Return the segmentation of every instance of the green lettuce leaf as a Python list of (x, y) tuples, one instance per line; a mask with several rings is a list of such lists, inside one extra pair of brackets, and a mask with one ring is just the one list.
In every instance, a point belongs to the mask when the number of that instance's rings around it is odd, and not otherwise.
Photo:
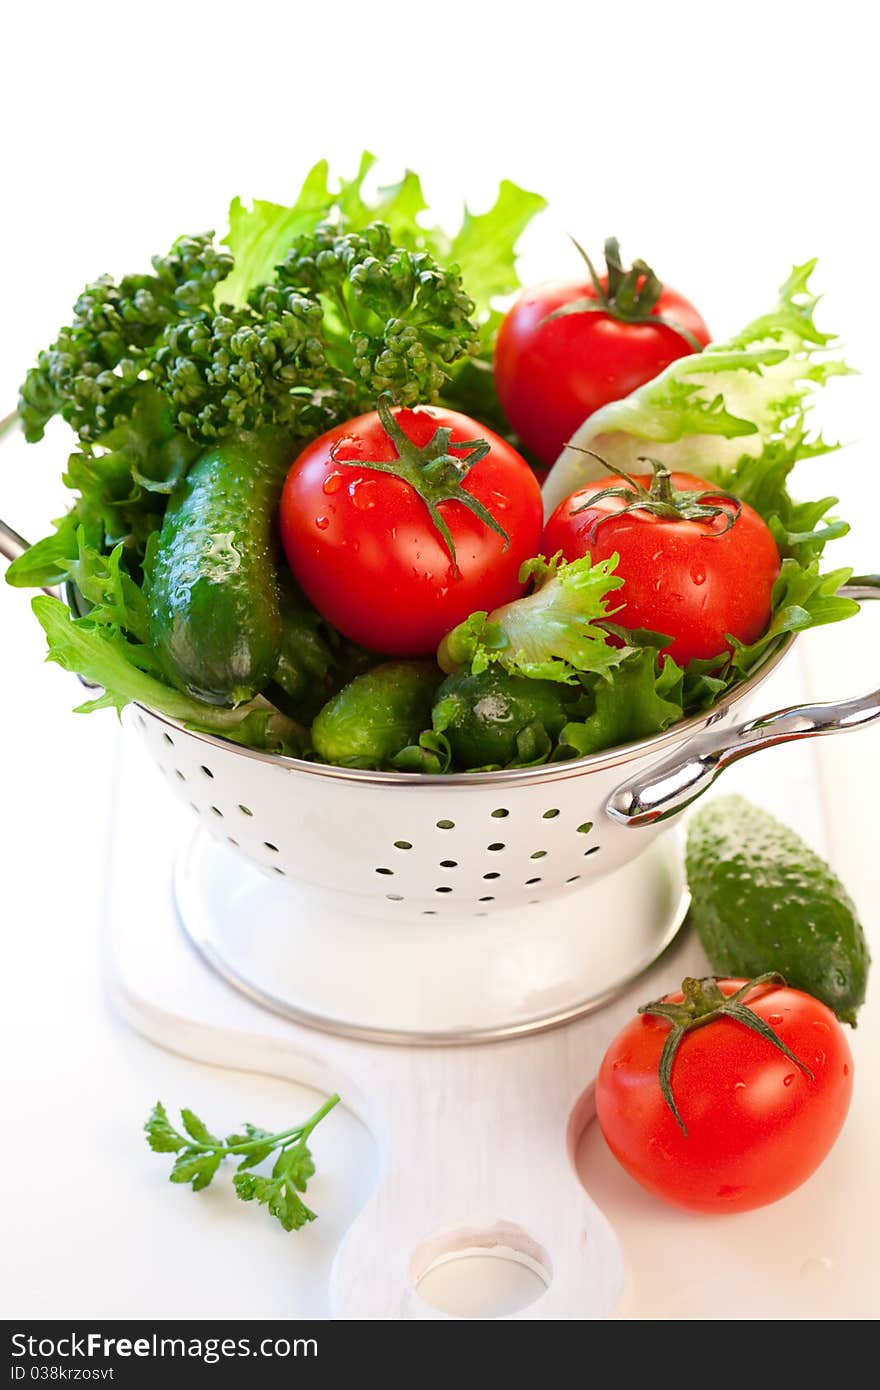
[(231, 710), (207, 705), (173, 688), (142, 667), (142, 663), (153, 667), (155, 659), (149, 649), (127, 640), (113, 624), (98, 622), (91, 616), (75, 619), (64, 603), (46, 595), (32, 599), (32, 608), (48, 639), (48, 659), (104, 689), (102, 695), (79, 706), (77, 712), (87, 713), (107, 706), (121, 711), (132, 700), (198, 731), (211, 733), (252, 748), (300, 756), (307, 750), (308, 738), (305, 730), (260, 698)]
[(516, 269), (516, 248), (522, 234), (535, 216), (547, 206), (546, 199), (507, 180), (501, 180), (496, 201), (485, 213), (473, 214), (465, 207), (461, 227), (451, 240), (448, 248), (438, 247), (448, 260), (459, 266), (469, 294), (476, 304), (478, 315), (490, 309), (494, 298), (509, 294), (518, 289), (520, 284)]
[[(777, 451), (783, 443), (797, 459), (827, 450), (828, 446), (810, 437), (805, 418), (813, 391), (831, 377), (850, 371), (835, 352), (835, 340), (817, 329), (813, 318), (818, 296), (810, 292), (809, 281), (815, 261), (796, 267), (780, 290), (776, 309), (757, 319), (729, 341), (676, 360), (653, 381), (593, 414), (573, 436), (572, 445), (594, 450), (617, 466), (631, 472), (646, 453), (677, 469), (697, 472), (724, 481), (748, 458), (769, 462), (768, 450)], [(602, 474), (600, 464), (568, 448), (551, 471), (545, 487), (545, 502), (550, 510), (583, 483)]]
[(631, 652), (616, 668), (609, 682), (597, 681), (594, 687), (594, 710), (585, 720), (567, 724), (560, 735), (560, 751), (564, 757), (585, 756), (612, 747), (639, 740), (661, 732), (683, 717), (682, 687), (683, 673), (673, 660), (660, 661), (656, 650), (649, 646)]
[(229, 209), (229, 228), (224, 241), (234, 256), (235, 266), (218, 291), (217, 299), (235, 306), (243, 306), (252, 288), (272, 279), (275, 267), (280, 263), (296, 236), (310, 232), (326, 218), (335, 200), (328, 185), (329, 164), (322, 159), (309, 171), (294, 203), (290, 207), (256, 199), (248, 209), (239, 197), (234, 198)]
[(852, 616), (859, 611), (859, 605), (855, 600), (839, 595), (837, 591), (851, 578), (852, 570), (844, 568), (821, 575), (817, 560), (803, 567), (792, 557), (783, 561), (772, 595), (773, 616), (765, 633), (754, 643), (746, 645), (729, 636), (733, 651), (730, 668), (737, 678), (751, 671), (781, 637)]
[(577, 684), (581, 673), (594, 673), (607, 677), (628, 653), (628, 648), (611, 646), (601, 622), (609, 615), (607, 596), (624, 583), (614, 572), (618, 556), (593, 564), (588, 556), (567, 564), (558, 556), (548, 562), (541, 558), (526, 562), (520, 572), (520, 582), (533, 581), (532, 592), (491, 612), (475, 612), (443, 639), (437, 658), (442, 668), (450, 673), (469, 663), (473, 674), (478, 674), (495, 661), (508, 671), (535, 679)]
[(270, 279), (297, 235), (311, 233), (325, 221), (337, 221), (343, 231), (362, 231), (375, 220), (388, 224), (394, 241), (415, 249), (427, 250), (444, 265), (458, 265), (468, 293), (473, 300), (487, 340), (495, 334), (488, 329), (492, 298), (514, 291), (520, 285), (515, 268), (515, 247), (526, 226), (546, 205), (546, 199), (507, 180), (501, 181), (495, 203), (484, 213), (473, 214), (465, 207), (460, 228), (451, 236), (438, 228), (421, 227), (417, 219), (428, 209), (417, 174), (407, 171), (399, 182), (379, 188), (372, 199), (365, 198), (364, 183), (377, 161), (374, 155), (364, 151), (355, 177), (330, 189), (327, 160), (319, 161), (310, 172), (291, 207), (256, 199), (248, 208), (236, 197), (229, 208), (229, 229), (224, 241), (234, 256), (235, 268), (218, 289), (217, 299), (237, 306), (245, 303), (250, 290)]

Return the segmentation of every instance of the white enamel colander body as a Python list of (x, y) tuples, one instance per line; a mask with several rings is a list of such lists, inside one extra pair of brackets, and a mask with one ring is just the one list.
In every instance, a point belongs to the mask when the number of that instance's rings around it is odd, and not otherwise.
[(221, 739), (195, 734), (143, 708), (131, 708), (125, 717), (140, 733), (174, 793), (193, 808), (206, 832), (273, 878), (290, 881), (346, 914), (416, 921), (425, 917), (480, 917), (569, 895), (636, 858), (674, 819), (680, 806), (640, 813), (627, 799), (659, 762), (689, 767), (689, 751), (710, 737), (714, 745), (740, 722), (748, 699), (783, 654), (778, 652), (759, 672), (707, 715), (681, 724), (659, 736), (584, 759), (500, 772), (438, 776), (348, 770), (244, 750)]

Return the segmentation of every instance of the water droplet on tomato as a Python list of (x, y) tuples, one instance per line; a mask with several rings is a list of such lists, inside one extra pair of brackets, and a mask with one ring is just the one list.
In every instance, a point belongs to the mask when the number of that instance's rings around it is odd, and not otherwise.
[(343, 484), (343, 475), (339, 472), (332, 472), (325, 480), (322, 486), (322, 491), (327, 495), (332, 495), (338, 492)]
[(843, 1068), (843, 1072), (844, 1076), (849, 1076), (850, 1069), (848, 1064), (844, 1064)]
[(786, 1086), (790, 1086), (795, 1079), (794, 1073), (788, 1073), (783, 1079), (783, 1084)]
[(620, 1057), (614, 1060), (612, 1064), (612, 1069), (619, 1069), (627, 1065), (630, 1060), (630, 1056), (623, 1056), (625, 1057)]
[(818, 1020), (814, 1020), (812, 1023), (812, 1027), (827, 1034), (830, 1034), (830, 1028), (825, 1022)]
[(746, 1083), (740, 1080), (734, 1083), (734, 1090), (742, 1089), (746, 1089)]
[(507, 510), (509, 506), (509, 499), (503, 494), (497, 491), (490, 492), (490, 500), (496, 510)]
[(370, 479), (356, 479), (349, 487), (349, 495), (353, 504), (358, 510), (365, 511), (373, 508), (376, 504), (376, 484)]
[(691, 579), (694, 584), (699, 586), (705, 583), (706, 579), (706, 570), (701, 566), (696, 566), (691, 569)]
[(775, 1013), (768, 1016), (768, 1023), (772, 1025), (777, 1025), (783, 1022), (783, 1014)]
[(315, 524), (317, 529), (321, 531), (326, 530), (329, 525), (329, 517), (322, 515), (315, 517)]

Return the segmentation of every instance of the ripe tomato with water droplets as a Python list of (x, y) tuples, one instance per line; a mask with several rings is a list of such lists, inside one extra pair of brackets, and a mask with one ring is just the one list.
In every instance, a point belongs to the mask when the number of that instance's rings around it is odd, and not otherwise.
[[(679, 1124), (664, 1096), (659, 1076), (661, 1055), (672, 1026), (666, 1018), (648, 1013), (631, 1020), (611, 1044), (600, 1066), (596, 1087), (597, 1118), (609, 1147), (627, 1172), (647, 1190), (677, 1206), (715, 1213), (745, 1211), (780, 1199), (805, 1182), (827, 1156), (843, 1126), (853, 1091), (853, 1061), (843, 1029), (831, 1010), (810, 995), (782, 985), (757, 986), (745, 999), (748, 1006), (794, 1054), (797, 1063), (741, 1021), (722, 1015), (685, 1034), (671, 1064), (671, 1088), (681, 1120)], [(727, 998), (745, 985), (745, 980), (717, 980), (721, 993)], [(658, 1003), (681, 1003), (685, 995), (678, 991)]]
[(604, 405), (624, 397), (663, 371), (673, 361), (705, 347), (710, 341), (707, 326), (693, 305), (683, 296), (661, 284), (650, 268), (637, 261), (630, 270), (622, 265), (616, 240), (606, 241), (607, 273), (599, 278), (588, 261), (590, 279), (543, 284), (523, 291), (502, 321), (496, 340), (494, 368), (497, 391), (504, 413), (527, 447), (549, 468), (583, 421)]
[[(673, 639), (664, 650), (679, 664), (723, 655), (728, 649), (728, 633), (747, 645), (760, 637), (770, 621), (772, 592), (781, 563), (773, 536), (765, 522), (748, 504), (724, 500), (725, 494), (712, 492), (712, 484), (692, 474), (675, 472), (667, 476), (676, 495), (704, 498), (718, 502), (717, 515), (703, 520), (658, 515), (639, 507), (625, 488), (599, 498), (616, 480), (609, 476), (587, 483), (560, 504), (547, 522), (540, 546), (547, 557), (560, 551), (567, 562), (589, 553), (595, 562), (619, 555), (617, 572), (625, 581), (616, 597), (623, 606), (613, 619), (624, 627), (649, 629)], [(641, 473), (630, 479), (647, 493), (657, 480)]]
[(524, 592), (518, 576), (522, 563), (537, 553), (543, 518), (540, 490), (530, 467), (503, 439), (469, 417), (438, 407), (393, 410), (382, 402), (379, 410), (354, 419), (312, 441), (292, 464), (283, 489), (280, 513), (281, 538), (291, 571), (313, 604), (340, 632), (372, 650), (392, 655), (432, 654), (444, 635), (474, 610), (496, 608)]

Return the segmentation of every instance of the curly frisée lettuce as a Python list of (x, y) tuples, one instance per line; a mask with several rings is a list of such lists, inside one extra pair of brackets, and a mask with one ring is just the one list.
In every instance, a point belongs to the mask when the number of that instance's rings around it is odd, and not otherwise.
[(166, 684), (157, 655), (150, 645), (148, 608), (144, 592), (123, 567), (124, 548), (120, 543), (107, 557), (88, 544), (83, 527), (76, 535), (77, 555), (68, 567), (82, 615), (76, 617), (62, 600), (44, 594), (32, 599), (32, 608), (48, 639), (47, 658), (102, 689), (103, 694), (79, 706), (76, 712), (87, 713), (107, 707), (120, 711), (133, 701), (201, 732), (213, 734), (249, 747), (297, 756), (302, 755), (310, 745), (307, 730), (261, 697), (231, 709), (208, 705)]
[(473, 675), (486, 670), (490, 663), (497, 663), (511, 674), (575, 685), (583, 672), (606, 676), (629, 654), (629, 648), (609, 645), (602, 620), (610, 616), (607, 597), (624, 582), (613, 573), (618, 557), (593, 564), (588, 556), (565, 565), (558, 556), (549, 561), (539, 558), (526, 562), (519, 574), (521, 584), (531, 579), (534, 587), (527, 596), (502, 606), (490, 613), (475, 612), (445, 637), (438, 652), (439, 665), (450, 674), (469, 663)]
[(308, 732), (261, 697), (231, 709), (207, 705), (178, 691), (139, 664), (153, 665), (149, 649), (132, 644), (116, 627), (84, 617), (75, 619), (62, 601), (44, 594), (32, 599), (32, 608), (45, 633), (48, 644), (47, 659), (103, 688), (104, 694), (77, 707), (78, 714), (109, 707), (120, 711), (133, 701), (179, 722), (194, 731), (212, 734), (248, 747), (301, 757), (309, 746)]

